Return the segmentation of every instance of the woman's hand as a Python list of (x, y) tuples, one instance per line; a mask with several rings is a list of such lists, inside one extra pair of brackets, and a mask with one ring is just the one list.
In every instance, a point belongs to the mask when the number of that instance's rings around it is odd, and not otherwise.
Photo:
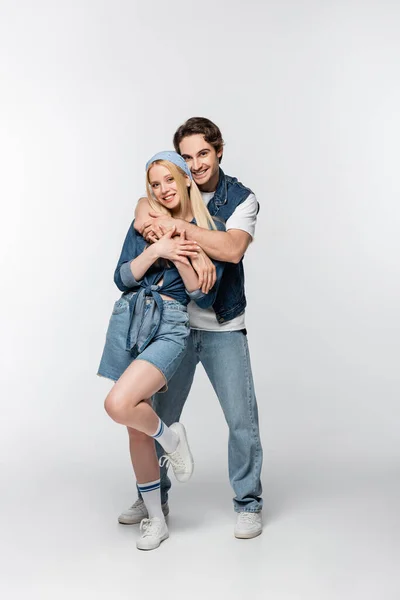
[[(198, 288), (200, 288), (205, 295), (209, 292), (216, 282), (216, 268), (214, 264), (200, 246), (195, 242), (197, 250), (191, 258), (191, 264), (186, 256), (182, 256), (179, 260), (175, 260), (175, 263), (180, 262), (186, 265), (190, 265), (196, 273), (198, 280)], [(182, 243), (187, 242), (184, 229), (180, 234), (179, 238)], [(176, 236), (175, 239), (179, 239)], [(177, 266), (177, 267), (179, 271), (179, 266)]]
[(202, 290), (202, 292), (206, 294), (209, 292), (216, 282), (216, 268), (214, 264), (210, 259), (206, 253), (198, 246), (199, 250), (196, 254), (191, 260), (192, 265), (198, 276), (199, 282), (199, 286)]
[(175, 226), (165, 233), (165, 231), (161, 226), (162, 237), (151, 245), (152, 251), (156, 253), (157, 258), (163, 258), (175, 262), (183, 262), (184, 264), (188, 264), (188, 257), (195, 258), (200, 251), (200, 249), (197, 243), (192, 241), (186, 240), (184, 232), (179, 236), (173, 237), (176, 233), (176, 228)]

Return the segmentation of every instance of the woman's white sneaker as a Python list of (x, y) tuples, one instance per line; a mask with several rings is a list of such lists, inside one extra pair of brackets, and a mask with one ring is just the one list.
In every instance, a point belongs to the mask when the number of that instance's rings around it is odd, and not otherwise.
[(193, 472), (194, 466), (193, 458), (188, 444), (185, 427), (179, 422), (171, 424), (170, 429), (175, 432), (179, 439), (177, 449), (170, 453), (165, 453), (160, 459), (160, 466), (171, 465), (173, 469), (176, 479), (180, 482), (185, 482), (189, 480)]
[[(148, 518), (148, 512), (143, 500), (139, 498), (130, 508), (124, 511), (119, 515), (118, 520), (119, 524), (125, 524), (129, 525), (136, 524), (140, 523), (144, 518)], [(169, 514), (169, 508), (168, 503), (162, 504), (162, 510), (165, 517)]]
[(142, 533), (141, 537), (138, 539), (136, 544), (138, 549), (143, 550), (152, 550), (160, 546), (161, 542), (169, 537), (168, 529), (165, 521), (161, 521), (158, 517), (154, 517), (151, 519), (143, 519), (140, 524), (140, 530)]
[(241, 539), (248, 539), (256, 537), (262, 533), (262, 519), (261, 512), (247, 512), (239, 512), (234, 532), (235, 537)]

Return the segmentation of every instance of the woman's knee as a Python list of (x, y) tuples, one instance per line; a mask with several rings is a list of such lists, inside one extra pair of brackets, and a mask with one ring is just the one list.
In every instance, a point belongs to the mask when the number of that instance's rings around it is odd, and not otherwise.
[(104, 407), (108, 415), (115, 421), (119, 423), (123, 423), (127, 408), (127, 403), (123, 396), (122, 397), (114, 387), (107, 396), (105, 400)]

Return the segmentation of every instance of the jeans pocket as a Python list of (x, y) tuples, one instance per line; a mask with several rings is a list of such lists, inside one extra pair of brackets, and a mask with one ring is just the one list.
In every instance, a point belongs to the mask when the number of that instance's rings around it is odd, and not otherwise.
[(171, 325), (177, 324), (178, 325), (185, 325), (189, 326), (189, 317), (187, 312), (177, 309), (170, 309), (172, 308), (166, 309), (164, 307), (163, 314), (163, 320), (167, 323)]
[(122, 313), (126, 310), (128, 309), (129, 305), (128, 301), (123, 297), (115, 301), (112, 313), (113, 315), (117, 315)]

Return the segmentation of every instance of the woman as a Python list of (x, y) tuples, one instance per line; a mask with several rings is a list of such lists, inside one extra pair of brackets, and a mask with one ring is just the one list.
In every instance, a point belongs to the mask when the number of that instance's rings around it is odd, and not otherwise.
[[(186, 482), (193, 472), (193, 461), (183, 425), (175, 423), (168, 427), (161, 421), (151, 407), (151, 396), (159, 391), (166, 391), (168, 382), (183, 358), (189, 333), (189, 324), (186, 306), (191, 298), (204, 308), (211, 306), (214, 302), (224, 265), (216, 262), (217, 283), (207, 295), (201, 292), (197, 275), (188, 259), (200, 250), (197, 244), (187, 241), (184, 236), (174, 237), (174, 230), (169, 231), (159, 240), (148, 246), (140, 234), (135, 231), (132, 223), (127, 234), (114, 276), (115, 283), (124, 294), (115, 304), (98, 373), (117, 382), (105, 400), (105, 410), (114, 421), (127, 426), (130, 438), (135, 440), (141, 451), (131, 452), (132, 465), (149, 517), (141, 522), (141, 536), (137, 543), (139, 549), (155, 549), (169, 535), (161, 505), (159, 469), (154, 440), (158, 441), (165, 451), (165, 458), (171, 465), (178, 481)], [(176, 152), (160, 152), (152, 157), (146, 165), (146, 183), (149, 202), (155, 208), (203, 227), (217, 228), (202, 200), (201, 195), (184, 160)], [(219, 222), (218, 229), (224, 228)]]

